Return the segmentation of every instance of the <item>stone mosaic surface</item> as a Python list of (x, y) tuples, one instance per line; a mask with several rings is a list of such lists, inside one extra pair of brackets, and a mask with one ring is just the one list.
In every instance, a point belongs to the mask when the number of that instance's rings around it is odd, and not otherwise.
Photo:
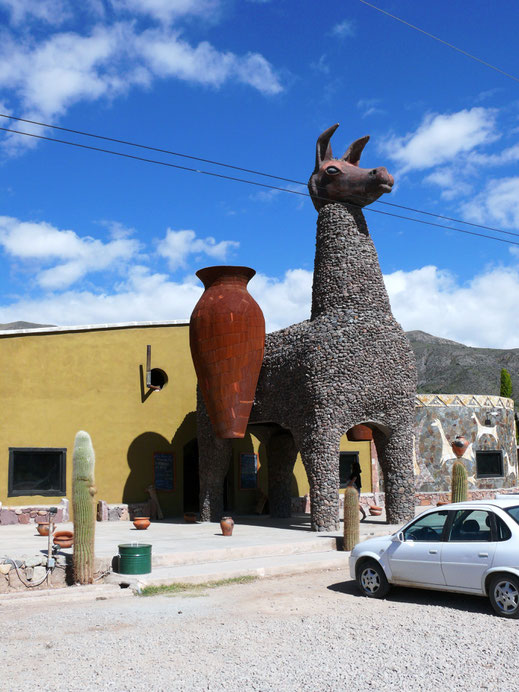
[[(438, 394), (436, 395), (416, 395), (416, 418), (414, 456), (415, 484), (417, 492), (435, 492), (450, 491), (450, 481), (452, 465), (456, 458), (450, 446), (457, 435), (464, 436), (470, 443), (461, 460), (467, 468), (469, 479), (469, 490), (473, 491), (515, 487), (518, 483), (518, 466), (513, 403), (511, 399), (494, 396)], [(504, 476), (493, 478), (477, 478), (476, 450), (503, 450)]]

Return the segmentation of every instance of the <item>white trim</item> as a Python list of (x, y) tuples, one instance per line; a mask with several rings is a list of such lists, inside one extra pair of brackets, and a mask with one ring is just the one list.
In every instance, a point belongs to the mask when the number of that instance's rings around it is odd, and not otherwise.
[(163, 327), (179, 325), (189, 325), (189, 320), (185, 319), (183, 320), (174, 320), (157, 322), (153, 321), (137, 322), (129, 322), (105, 324), (84, 325), (45, 327), (22, 329), (4, 330), (0, 330), (0, 337), (44, 334), (66, 332), (74, 332), (93, 331), (115, 329), (153, 327)]

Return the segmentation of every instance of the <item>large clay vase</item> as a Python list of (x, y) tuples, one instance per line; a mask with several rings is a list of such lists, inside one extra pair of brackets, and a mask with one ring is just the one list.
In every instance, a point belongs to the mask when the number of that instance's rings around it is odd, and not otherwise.
[(456, 457), (458, 458), (462, 458), (469, 445), (469, 441), (462, 436), (456, 436), (455, 440), (451, 443), (451, 447)]
[(373, 434), (371, 428), (365, 425), (359, 424), (354, 426), (347, 431), (347, 439), (350, 441), (371, 441), (373, 438)]
[(248, 267), (217, 266), (201, 269), (196, 273), (205, 286), (205, 291), (192, 312), (190, 323), (190, 347), (200, 389), (216, 436), (222, 438), (244, 438), (263, 359), (265, 336), (265, 324), (262, 311), (247, 290), (247, 284), (256, 272)]

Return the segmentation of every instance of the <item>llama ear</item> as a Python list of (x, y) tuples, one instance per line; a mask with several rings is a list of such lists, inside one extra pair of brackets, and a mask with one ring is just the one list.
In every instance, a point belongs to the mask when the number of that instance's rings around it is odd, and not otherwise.
[(316, 149), (316, 162), (314, 172), (315, 173), (319, 172), (320, 167), (324, 161), (329, 160), (333, 158), (332, 150), (330, 142), (331, 137), (340, 124), (337, 123), (326, 130), (321, 134), (317, 140)]
[(351, 144), (341, 159), (353, 165), (358, 166), (362, 152), (365, 146), (370, 139), (369, 135), (363, 137), (358, 139)]

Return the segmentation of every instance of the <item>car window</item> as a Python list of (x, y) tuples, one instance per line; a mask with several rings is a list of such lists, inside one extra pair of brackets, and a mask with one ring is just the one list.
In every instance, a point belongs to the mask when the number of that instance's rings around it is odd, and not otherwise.
[(404, 540), (425, 541), (440, 541), (442, 537), (443, 529), (449, 513), (445, 510), (433, 512), (419, 518), (404, 531)]
[(476, 509), (474, 510), (466, 509), (464, 510), (458, 510), (455, 514), (454, 520), (452, 524), (448, 540), (456, 542), (483, 541), (491, 541), (491, 528), (490, 515), (488, 511)]
[(519, 525), (519, 506), (513, 506), (515, 507), (510, 507), (505, 509), (505, 510)]
[(502, 519), (498, 516), (494, 514), (494, 518), (496, 523), (496, 533), (497, 531), (496, 540), (499, 541), (505, 541), (511, 538), (511, 530)]

